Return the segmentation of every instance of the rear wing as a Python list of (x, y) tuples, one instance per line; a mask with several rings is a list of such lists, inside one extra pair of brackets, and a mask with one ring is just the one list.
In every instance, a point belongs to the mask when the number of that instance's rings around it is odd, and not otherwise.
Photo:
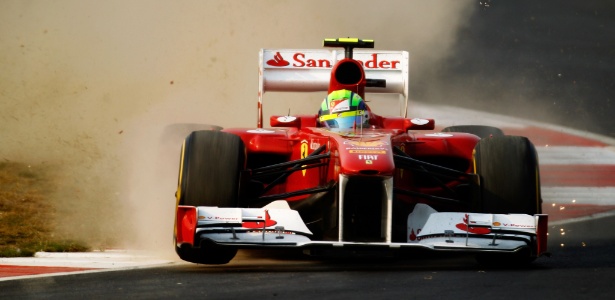
[[(344, 49), (261, 49), (259, 55), (258, 128), (263, 128), (263, 97), (266, 92), (313, 92), (328, 91), (331, 71), (336, 62), (344, 58)], [(366, 87), (366, 93), (392, 93), (400, 95), (403, 109), (402, 116), (407, 117), (409, 68), (409, 55), (407, 51), (382, 51), (362, 49), (355, 49), (353, 58), (363, 63), (366, 79), (386, 79), (386, 87)]]

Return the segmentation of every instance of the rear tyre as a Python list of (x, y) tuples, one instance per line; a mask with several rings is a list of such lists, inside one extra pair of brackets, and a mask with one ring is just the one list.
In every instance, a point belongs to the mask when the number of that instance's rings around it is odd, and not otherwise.
[[(486, 139), (481, 139), (475, 147), (474, 157), (475, 165), (475, 172), (480, 175), (481, 198), (475, 210), (481, 212), (503, 214), (516, 213), (533, 215), (541, 213), (541, 203), (539, 171), (537, 153), (532, 143), (526, 137), (512, 136), (500, 136)], [(527, 265), (536, 258), (529, 248), (525, 248), (518, 253), (512, 254), (482, 253), (477, 256), (477, 261), (482, 265), (493, 267), (515, 267)]]
[(459, 125), (455, 126), (450, 126), (443, 129), (442, 132), (460, 132), (473, 134), (481, 138), (504, 136), (504, 134), (502, 130), (496, 127), (480, 125)]
[[(232, 134), (219, 131), (194, 131), (185, 139), (180, 160), (180, 172), (177, 195), (179, 205), (200, 206), (238, 207), (240, 177), (240, 171), (244, 169), (246, 152), (245, 146), (240, 137)], [(188, 245), (176, 246), (176, 251), (180, 258), (188, 262), (207, 264), (224, 264), (229, 262), (235, 255), (238, 250), (234, 247), (226, 247), (218, 246), (210, 242), (205, 241), (194, 247)], [(199, 242), (197, 237), (195, 243)]]

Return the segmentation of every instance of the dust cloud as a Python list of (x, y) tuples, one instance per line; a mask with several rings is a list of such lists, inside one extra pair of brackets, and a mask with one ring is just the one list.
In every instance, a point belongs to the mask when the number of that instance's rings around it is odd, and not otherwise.
[[(7, 0), (0, 2), (0, 140), (0, 160), (56, 165), (59, 176), (57, 193), (54, 198), (61, 224), (59, 231), (88, 242), (95, 247), (130, 247), (159, 250), (163, 254), (170, 254), (180, 144), (188, 129), (165, 130), (168, 125), (179, 123), (212, 124), (228, 127), (253, 127), (256, 123), (258, 49), (263, 48), (320, 48), (322, 38), (348, 36), (375, 39), (377, 49), (411, 51), (411, 80), (428, 77), (449, 54), (459, 27), (467, 19), (474, 1), (369, 1), (89, 1), (79, 0), (33, 1)], [(270, 113), (287, 113), (287, 106), (271, 109)], [(323, 95), (311, 95), (319, 100)]]

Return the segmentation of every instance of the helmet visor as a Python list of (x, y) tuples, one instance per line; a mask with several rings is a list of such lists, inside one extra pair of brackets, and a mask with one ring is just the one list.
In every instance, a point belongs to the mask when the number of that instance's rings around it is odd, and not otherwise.
[(368, 124), (368, 118), (366, 110), (355, 110), (346, 112), (321, 116), (321, 121), (329, 128), (338, 128), (349, 129), (362, 126), (367, 128)]

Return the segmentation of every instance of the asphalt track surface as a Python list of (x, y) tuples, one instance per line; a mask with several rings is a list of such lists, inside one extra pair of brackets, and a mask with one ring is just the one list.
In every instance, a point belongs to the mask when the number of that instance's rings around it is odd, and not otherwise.
[[(460, 124), (453, 116), (465, 116), (465, 124), (489, 124), (503, 128), (506, 134), (527, 135), (535, 144), (540, 156), (544, 209), (550, 216), (549, 245), (550, 257), (542, 257), (526, 268), (484, 268), (468, 255), (439, 255), (412, 251), (399, 260), (362, 258), (334, 259), (315, 259), (288, 252), (242, 251), (230, 264), (221, 266), (206, 266), (160, 260), (139, 261), (138, 256), (127, 255), (122, 261), (112, 258), (104, 265), (98, 261), (94, 264), (70, 263), (68, 259), (52, 265), (31, 264), (0, 259), (0, 299), (41, 298), (67, 299), (98, 298), (133, 298), (137, 299), (201, 297), (214, 299), (283, 298), (303, 299), (324, 298), (330, 299), (367, 298), (387, 299), (424, 297), (449, 299), (462, 297), (510, 299), (522, 297), (609, 299), (615, 290), (612, 283), (615, 279), (615, 195), (611, 191), (615, 186), (613, 140), (588, 133), (496, 115), (481, 113), (443, 106), (414, 106), (416, 115), (433, 116), (438, 120), (447, 120), (439, 126)], [(18, 275), (41, 274), (33, 276)]]

